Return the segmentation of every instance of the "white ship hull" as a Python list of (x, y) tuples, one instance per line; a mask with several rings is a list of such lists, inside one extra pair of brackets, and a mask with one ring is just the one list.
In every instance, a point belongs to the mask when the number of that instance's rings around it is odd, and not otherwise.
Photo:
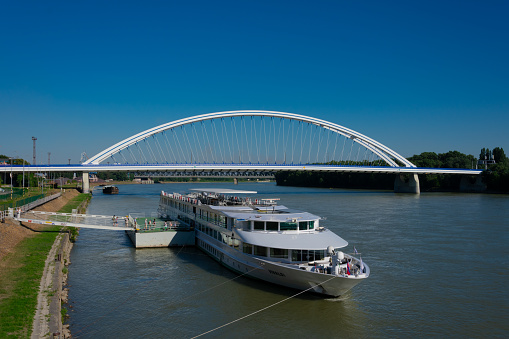
[(313, 272), (292, 267), (297, 265), (289, 265), (265, 260), (244, 254), (216, 240), (197, 230), (196, 231), (196, 245), (214, 259), (226, 267), (234, 271), (256, 279), (299, 290), (308, 290), (312, 292), (328, 296), (337, 297), (344, 294), (349, 290), (359, 283), (369, 275), (369, 267), (364, 265), (366, 272), (360, 275), (342, 275), (338, 276), (329, 274)]

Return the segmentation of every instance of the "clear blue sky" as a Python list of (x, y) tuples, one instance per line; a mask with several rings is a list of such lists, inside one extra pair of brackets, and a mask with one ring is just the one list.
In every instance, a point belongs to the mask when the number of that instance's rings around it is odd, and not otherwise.
[(317, 117), (354, 129), (383, 143), (406, 157), (426, 151), (441, 153), (454, 150), (477, 156), (482, 147), (502, 147), (509, 154), (509, 1), (147, 1), (0, 1), (0, 153), (32, 160), (32, 136), (37, 136), (37, 163), (47, 163), (47, 153), (51, 152), (52, 163), (77, 163), (83, 150), (90, 156), (131, 135), (160, 124), (188, 116), (225, 110), (260, 109), (283, 111)]

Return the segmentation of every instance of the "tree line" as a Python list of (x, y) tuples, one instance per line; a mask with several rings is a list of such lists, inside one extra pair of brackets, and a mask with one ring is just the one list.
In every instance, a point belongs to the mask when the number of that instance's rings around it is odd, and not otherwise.
[[(482, 180), (486, 185), (488, 191), (499, 192), (509, 192), (509, 161), (502, 148), (496, 147), (491, 151), (485, 148), (482, 149), (479, 158), (456, 151), (450, 151), (445, 153), (426, 152), (407, 158), (418, 167), (437, 168), (461, 168), (468, 169), (477, 168), (486, 169), (482, 175)], [(326, 172), (298, 172), (283, 171), (276, 173), (277, 185), (288, 186), (305, 186), (314, 187), (373, 189), (393, 190), (395, 174), (374, 173)], [(421, 191), (458, 191), (462, 175), (442, 174), (425, 174), (419, 176)], [(366, 165), (363, 163), (350, 163), (350, 165)], [(330, 161), (329, 165), (337, 165)]]

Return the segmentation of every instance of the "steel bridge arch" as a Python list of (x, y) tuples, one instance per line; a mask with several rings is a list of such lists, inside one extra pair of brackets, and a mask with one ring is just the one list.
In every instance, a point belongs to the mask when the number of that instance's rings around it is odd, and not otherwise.
[(358, 132), (340, 125), (320, 119), (302, 115), (284, 112), (259, 110), (239, 110), (235, 111), (227, 111), (204, 114), (177, 120), (154, 127), (127, 138), (102, 151), (85, 161), (82, 165), (98, 164), (111, 156), (132, 145), (149, 137), (164, 131), (177, 127), (202, 121), (232, 117), (247, 116), (256, 116), (289, 119), (309, 123), (345, 136), (373, 152), (386, 162), (390, 167), (400, 167), (393, 159), (393, 158), (400, 162), (406, 167), (416, 167), (415, 165), (393, 150), (377, 141)]

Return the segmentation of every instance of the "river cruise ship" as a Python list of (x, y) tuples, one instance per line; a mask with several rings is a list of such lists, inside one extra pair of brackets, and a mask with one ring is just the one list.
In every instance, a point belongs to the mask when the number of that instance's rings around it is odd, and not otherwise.
[(193, 189), (191, 193), (184, 194), (161, 192), (158, 213), (162, 219), (175, 220), (194, 228), (196, 245), (213, 258), (229, 269), (248, 276), (295, 289), (308, 290), (322, 295), (338, 297), (369, 276), (370, 272), (369, 268), (362, 260), (341, 251), (349, 244), (336, 234), (320, 225), (320, 217), (309, 213), (290, 209), (277, 203), (278, 199), (255, 199), (248, 196), (258, 192), (226, 189)]

